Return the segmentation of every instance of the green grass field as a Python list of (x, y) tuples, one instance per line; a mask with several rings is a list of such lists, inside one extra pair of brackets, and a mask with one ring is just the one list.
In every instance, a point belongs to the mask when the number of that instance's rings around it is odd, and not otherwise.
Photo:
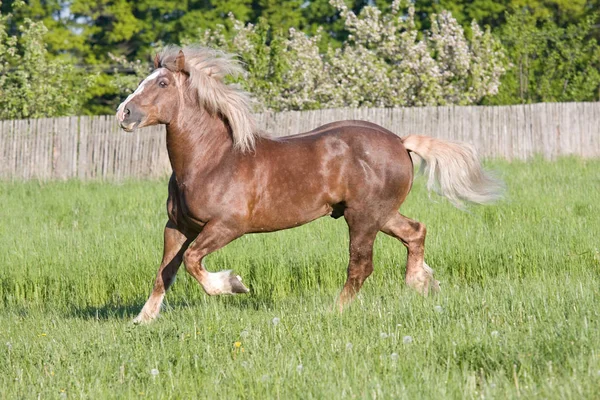
[(491, 163), (507, 183), (508, 197), (498, 205), (459, 211), (433, 194), (430, 200), (419, 178), (401, 212), (428, 225), (426, 259), (442, 283), (442, 294), (424, 299), (403, 285), (405, 249), (394, 239), (380, 234), (375, 247), (375, 270), (355, 303), (341, 316), (331, 308), (344, 281), (347, 259), (347, 233), (345, 221), (326, 218), (294, 230), (243, 237), (206, 259), (209, 270), (236, 269), (252, 292), (238, 297), (207, 297), (197, 283), (182, 269), (166, 300), (160, 319), (148, 326), (133, 326), (130, 322), (149, 295), (162, 252), (162, 230), (165, 220), (166, 182), (88, 183), (0, 183), (0, 398), (237, 398), (260, 399), (405, 398), (409, 399), (476, 398), (599, 398), (600, 388), (600, 162), (568, 158), (555, 162)]

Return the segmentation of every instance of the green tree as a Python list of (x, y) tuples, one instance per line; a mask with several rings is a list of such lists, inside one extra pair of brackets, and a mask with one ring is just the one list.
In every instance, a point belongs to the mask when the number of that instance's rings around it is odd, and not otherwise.
[(507, 16), (507, 23), (501, 30), (498, 35), (507, 50), (511, 65), (501, 83), (498, 95), (488, 100), (494, 104), (504, 104), (567, 101), (592, 101), (598, 99), (600, 80), (600, 46), (591, 36), (596, 15), (589, 16), (579, 23), (562, 28), (551, 21), (539, 22), (535, 16), (527, 12)]
[[(0, 118), (4, 119), (48, 117), (75, 114), (79, 112), (87, 94), (87, 89), (91, 84), (94, 78), (87, 76), (67, 61), (56, 58), (51, 60), (44, 40), (47, 29), (42, 22), (35, 22), (28, 18), (22, 18), (15, 34), (10, 34), (10, 29), (15, 25), (12, 13), (4, 14), (0, 15)], [(21, 1), (13, 5), (17, 11), (26, 6)]]
[[(472, 20), (477, 20), (480, 25), (489, 26), (494, 30), (501, 28), (506, 22), (506, 14), (512, 14), (526, 12), (537, 20), (552, 21), (560, 27), (578, 23), (591, 13), (600, 9), (600, 0), (455, 0), (415, 0), (414, 4), (420, 25), (425, 28), (429, 28), (429, 16), (433, 13), (439, 13), (444, 10), (451, 12), (453, 16), (464, 28), (468, 28)], [(387, 2), (388, 0), (378, 0)]]
[[(228, 12), (232, 11), (244, 21), (252, 17), (251, 0), (71, 0), (31, 0), (42, 5), (28, 10), (30, 16), (37, 8), (48, 22), (57, 26), (56, 31), (47, 33), (49, 48), (56, 56), (63, 57), (68, 54), (75, 63), (85, 64), (87, 68), (100, 74), (95, 84), (90, 90), (92, 95), (85, 107), (85, 112), (93, 114), (105, 114), (113, 112), (115, 106), (120, 100), (119, 86), (114, 81), (114, 61), (109, 57), (109, 53), (117, 57), (125, 57), (130, 60), (141, 60), (149, 65), (156, 47), (163, 43), (179, 43), (186, 33), (194, 32), (200, 27), (210, 28), (227, 19)], [(130, 73), (130, 69), (121, 69), (117, 72)]]

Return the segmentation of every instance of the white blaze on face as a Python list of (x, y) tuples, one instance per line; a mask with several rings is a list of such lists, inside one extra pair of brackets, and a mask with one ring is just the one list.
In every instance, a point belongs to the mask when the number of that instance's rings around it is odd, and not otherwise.
[(127, 104), (136, 96), (142, 93), (144, 89), (147, 84), (155, 79), (160, 76), (163, 71), (163, 68), (159, 68), (142, 81), (136, 90), (125, 99), (119, 106), (117, 110), (117, 118), (120, 123), (125, 119), (124, 109), (125, 110)]

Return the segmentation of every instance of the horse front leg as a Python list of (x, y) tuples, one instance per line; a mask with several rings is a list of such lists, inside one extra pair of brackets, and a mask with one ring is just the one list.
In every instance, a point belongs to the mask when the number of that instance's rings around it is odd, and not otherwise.
[(166, 225), (164, 231), (164, 245), (163, 258), (157, 274), (153, 290), (150, 296), (139, 314), (133, 322), (137, 324), (142, 323), (147, 323), (153, 320), (158, 316), (163, 299), (167, 290), (174, 280), (182, 261), (184, 252), (188, 247), (190, 242), (182, 232), (178, 230), (173, 222), (169, 221)]
[(218, 221), (211, 221), (203, 227), (201, 232), (185, 252), (183, 258), (186, 269), (200, 284), (208, 295), (231, 294), (246, 293), (250, 290), (241, 282), (241, 277), (229, 270), (212, 273), (206, 270), (203, 263), (203, 259), (209, 254), (221, 248), (244, 234), (238, 230)]

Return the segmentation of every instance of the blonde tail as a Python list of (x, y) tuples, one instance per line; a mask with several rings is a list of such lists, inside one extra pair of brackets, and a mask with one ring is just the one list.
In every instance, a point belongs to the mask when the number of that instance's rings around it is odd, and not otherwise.
[(427, 189), (435, 191), (447, 198), (458, 208), (464, 208), (464, 201), (481, 204), (490, 203), (502, 197), (503, 187), (502, 182), (488, 175), (483, 169), (478, 156), (474, 148), (468, 144), (438, 139), (420, 135), (410, 135), (402, 139), (406, 149), (417, 154), (425, 162), (424, 173), (427, 177)]

